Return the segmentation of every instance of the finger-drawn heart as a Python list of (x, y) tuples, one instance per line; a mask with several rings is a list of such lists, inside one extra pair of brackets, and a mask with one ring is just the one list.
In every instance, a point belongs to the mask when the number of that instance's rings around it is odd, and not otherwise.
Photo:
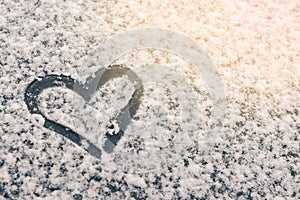
[[(25, 91), (25, 99), (28, 109), (31, 114), (37, 114), (42, 116), (45, 120), (43, 126), (67, 138), (85, 149), (89, 153), (99, 159), (101, 158), (101, 149), (81, 135), (77, 133), (70, 128), (66, 126), (49, 119), (43, 114), (39, 108), (38, 97), (45, 89), (56, 87), (65, 87), (79, 94), (86, 102), (90, 101), (94, 93), (109, 80), (127, 75), (129, 80), (134, 84), (135, 91), (133, 93), (127, 105), (121, 109), (119, 113), (114, 118), (114, 119), (119, 127), (119, 131), (115, 134), (105, 133), (106, 140), (102, 148), (108, 153), (113, 152), (114, 148), (123, 135), (127, 127), (139, 108), (141, 96), (143, 95), (143, 86), (141, 81), (135, 73), (130, 69), (124, 66), (114, 65), (107, 68), (102, 68), (96, 72), (94, 77), (90, 76), (84, 85), (80, 83), (69, 76), (61, 75), (46, 75), (39, 80), (37, 79), (33, 80), (28, 86)], [(88, 145), (84, 145), (85, 142)]]

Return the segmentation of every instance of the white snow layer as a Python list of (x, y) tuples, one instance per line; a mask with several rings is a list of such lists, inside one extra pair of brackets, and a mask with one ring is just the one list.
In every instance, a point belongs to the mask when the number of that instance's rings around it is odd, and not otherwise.
[[(177, 199), (213, 199), (217, 198), (232, 199), (299, 199), (300, 155), (300, 112), (300, 2), (291, 0), (257, 1), (206, 0), (168, 1), (145, 0), (141, 1), (49, 0), (45, 1), (0, 1), (0, 8), (0, 153), (0, 198), (9, 199)], [(117, 60), (115, 64), (122, 64), (134, 69), (146, 69), (149, 65), (165, 66), (179, 73), (193, 89), (200, 115), (196, 118), (192, 116), (184, 122), (189, 128), (190, 134), (195, 135), (198, 142), (185, 149), (180, 149), (180, 155), (170, 151), (168, 140), (180, 129), (181, 106), (177, 96), (163, 85), (146, 83), (141, 106), (128, 128), (126, 137), (122, 138), (116, 152), (105, 165), (72, 142), (43, 127), (44, 119), (39, 115), (32, 115), (28, 112), (24, 99), (24, 92), (29, 83), (39, 76), (47, 74), (65, 74), (82, 81), (90, 75), (85, 63), (94, 49), (105, 40), (118, 33), (143, 27), (157, 27), (183, 32), (205, 49), (217, 68), (225, 89), (226, 107), (222, 130), (214, 145), (207, 149), (201, 144), (206, 138), (204, 134), (210, 123), (211, 103), (206, 84), (192, 66), (183, 59), (160, 50), (137, 50)], [(40, 96), (40, 106), (46, 116), (72, 128), (100, 146), (103, 142), (103, 136), (110, 119), (128, 100), (132, 88), (123, 77), (110, 82), (97, 93), (88, 105), (71, 91), (64, 89), (49, 89)], [(59, 104), (63, 108), (54, 108)]]

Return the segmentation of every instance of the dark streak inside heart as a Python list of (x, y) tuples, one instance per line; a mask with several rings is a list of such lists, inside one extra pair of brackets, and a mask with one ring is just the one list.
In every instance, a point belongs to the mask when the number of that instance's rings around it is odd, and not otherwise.
[[(94, 93), (108, 81), (114, 78), (120, 77), (126, 74), (131, 82), (134, 83), (135, 90), (128, 103), (119, 113), (114, 119), (117, 123), (119, 127), (119, 132), (114, 134), (104, 133), (107, 139), (105, 142), (103, 147), (106, 152), (111, 153), (114, 149), (118, 142), (122, 137), (128, 125), (138, 110), (140, 103), (140, 99), (143, 94), (143, 86), (141, 81), (133, 71), (126, 67), (117, 65), (115, 65), (108, 68), (103, 68), (97, 71), (94, 77), (89, 77), (85, 85), (81, 84), (69, 76), (61, 75), (47, 75), (40, 80), (34, 79), (25, 90), (25, 99), (28, 109), (31, 114), (37, 114), (42, 115), (45, 120), (44, 127), (64, 136), (83, 148), (92, 155), (99, 159), (101, 158), (101, 150), (91, 142), (71, 129), (54, 121), (49, 119), (40, 111), (37, 98), (46, 88), (61, 87), (65, 87), (79, 94), (87, 102), (90, 100)], [(84, 145), (85, 142), (88, 146)]]

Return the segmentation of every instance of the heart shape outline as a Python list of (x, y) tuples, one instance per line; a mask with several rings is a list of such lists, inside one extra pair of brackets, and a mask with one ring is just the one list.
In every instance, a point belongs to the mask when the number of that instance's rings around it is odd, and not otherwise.
[[(122, 108), (120, 112), (114, 117), (119, 127), (119, 132), (114, 134), (104, 133), (107, 139), (104, 144), (103, 148), (107, 153), (111, 153), (123, 135), (127, 127), (139, 108), (141, 102), (140, 100), (143, 94), (143, 84), (136, 74), (129, 68), (121, 65), (112, 65), (107, 68), (101, 68), (96, 72), (94, 77), (92, 76), (88, 77), (85, 84), (81, 84), (70, 76), (62, 75), (48, 75), (39, 78), (42, 80), (35, 79), (29, 84), (25, 90), (24, 97), (25, 102), (30, 113), (41, 115), (44, 119), (44, 127), (65, 137), (75, 143), (96, 158), (100, 159), (102, 154), (100, 149), (90, 141), (66, 126), (49, 119), (40, 111), (37, 98), (45, 89), (57, 87), (64, 87), (75, 92), (83, 98), (85, 102), (89, 102), (96, 91), (110, 80), (127, 75), (129, 80), (134, 84), (135, 90), (126, 106)], [(87, 147), (83, 146), (85, 141), (87, 143)], [(110, 128), (112, 128), (113, 124)]]

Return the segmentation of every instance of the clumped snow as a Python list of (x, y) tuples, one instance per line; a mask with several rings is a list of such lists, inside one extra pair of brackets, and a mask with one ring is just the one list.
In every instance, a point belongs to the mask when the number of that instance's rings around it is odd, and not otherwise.
[[(190, 0), (173, 3), (165, 1), (92, 1), (70, 0), (62, 1), (51, 0), (47, 1), (4, 1), (0, 2), (0, 161), (0, 198), (10, 199), (100, 199), (104, 197), (114, 199), (213, 199), (217, 198), (266, 199), (300, 199), (299, 187), (300, 155), (300, 72), (300, 3), (296, 1), (257, 1), (232, 1), (228, 0), (198, 1)], [(211, 101), (207, 86), (199, 72), (184, 59), (160, 50), (136, 50), (117, 60), (114, 64), (122, 64), (136, 71), (139, 77), (152, 70), (151, 66), (164, 66), (168, 69), (146, 77), (155, 77), (172, 71), (179, 73), (178, 79), (168, 86), (178, 87), (182, 77), (193, 91), (191, 97), (187, 91), (172, 92), (166, 85), (147, 82), (140, 107), (112, 155), (104, 155), (102, 160), (96, 159), (74, 143), (43, 127), (44, 117), (30, 114), (24, 101), (24, 91), (30, 82), (47, 74), (61, 74), (68, 75), (81, 82), (91, 75), (84, 63), (88, 61), (91, 52), (100, 44), (111, 36), (121, 32), (142, 27), (159, 27), (183, 32), (205, 49), (217, 68), (225, 89), (226, 99), (225, 117), (222, 126), (222, 131), (208, 149), (205, 145), (207, 137), (206, 132), (211, 122)], [(98, 91), (90, 102), (86, 102), (72, 91), (61, 88), (53, 88), (46, 90), (39, 96), (40, 108), (47, 117), (68, 126), (101, 147), (104, 139), (102, 133), (106, 132), (112, 118), (128, 101), (134, 89), (125, 76), (110, 81)], [(170, 137), (188, 136), (186, 145), (169, 142)], [(191, 110), (183, 110), (179, 97), (184, 95)], [(192, 113), (183, 119), (182, 112)], [(170, 83), (166, 75), (164, 83)], [(193, 107), (198, 108), (198, 113), (194, 112)]]

